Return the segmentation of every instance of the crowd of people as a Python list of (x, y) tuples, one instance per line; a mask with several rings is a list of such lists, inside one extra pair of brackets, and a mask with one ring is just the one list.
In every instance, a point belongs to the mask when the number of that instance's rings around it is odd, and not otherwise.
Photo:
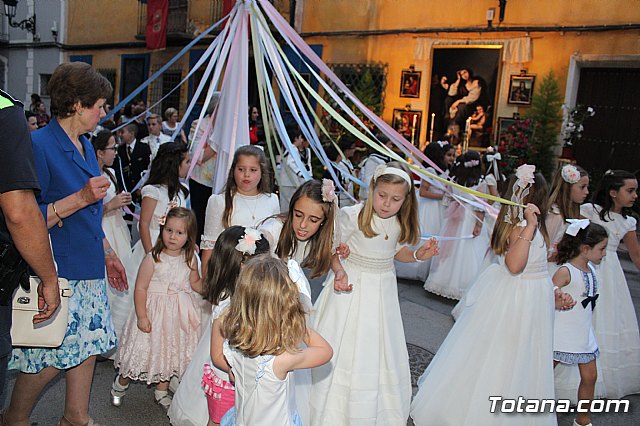
[[(456, 146), (439, 140), (426, 146), (426, 171), (457, 184), (455, 188), (433, 179), (418, 181), (407, 165), (374, 152), (357, 162), (357, 140), (346, 136), (326, 154), (335, 166), (336, 183), (329, 173), (315, 180), (308, 140), (296, 126), (287, 130), (293, 152), (285, 152), (276, 171), (268, 163), (257, 107), (249, 107), (250, 139), (235, 151), (222, 194), (211, 193), (220, 141), (202, 139), (218, 104), (216, 94), (201, 123), (194, 122), (188, 135), (178, 129), (178, 110), (168, 109), (163, 120), (136, 102), (129, 115), (96, 131), (112, 89), (109, 82), (84, 63), (68, 63), (57, 67), (49, 83), (52, 117), (45, 127), (29, 135), (27, 120), (21, 120), (19, 152), (25, 162), (19, 179), (2, 179), (0, 237), (15, 248), (42, 279), (40, 321), (51, 315), (58, 305), (56, 276), (67, 278), (72, 288), (67, 332), (60, 348), (1, 347), (9, 368), (19, 370), (9, 406), (0, 416), (0, 424), (25, 424), (41, 391), (61, 371), (65, 372), (67, 387), (62, 425), (97, 425), (89, 416), (89, 393), (97, 356), (113, 360), (115, 377), (110, 392), (113, 406), (125, 405), (131, 380), (154, 385), (154, 398), (175, 425), (340, 425), (363, 424), (406, 425), (410, 416), (415, 424), (557, 424), (555, 413), (509, 415), (490, 411), (490, 397), (544, 399), (565, 396), (572, 399), (617, 398), (640, 391), (640, 336), (633, 303), (615, 250), (623, 240), (635, 265), (640, 268), (640, 248), (631, 209), (637, 198), (637, 177), (625, 171), (607, 171), (589, 201), (589, 175), (577, 164), (560, 167), (550, 187), (534, 166), (522, 164), (513, 176), (502, 176), (494, 159), (471, 150), (456, 156)], [(452, 313), (457, 321), (418, 383), (418, 393), (412, 399), (411, 376), (397, 289), (398, 277), (423, 281), (426, 291), (459, 301)], [(16, 236), (16, 210), (10, 205), (16, 196), (26, 197), (30, 242)], [(313, 301), (308, 277), (326, 277), (321, 294)], [(0, 116), (21, 105), (4, 93)], [(578, 413), (574, 425), (590, 425), (589, 411)], [(480, 193), (505, 198), (486, 201), (473, 195)], [(5, 338), (10, 324), (3, 315), (0, 322)], [(15, 167), (1, 167), (2, 173), (17, 173)], [(394, 145), (380, 136), (381, 144), (392, 150)]]

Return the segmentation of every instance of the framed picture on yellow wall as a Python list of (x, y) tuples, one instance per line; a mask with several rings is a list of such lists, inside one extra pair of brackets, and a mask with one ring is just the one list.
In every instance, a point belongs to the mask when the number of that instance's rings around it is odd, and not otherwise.
[(403, 70), (402, 72), (400, 88), (400, 97), (411, 98), (419, 98), (420, 95), (421, 71)]
[(392, 127), (406, 139), (413, 144), (417, 146), (419, 145), (420, 129), (422, 114), (421, 110), (396, 109), (393, 110), (393, 116)]
[(511, 104), (530, 105), (532, 100), (535, 78), (533, 75), (510, 75), (510, 81), (508, 103)]

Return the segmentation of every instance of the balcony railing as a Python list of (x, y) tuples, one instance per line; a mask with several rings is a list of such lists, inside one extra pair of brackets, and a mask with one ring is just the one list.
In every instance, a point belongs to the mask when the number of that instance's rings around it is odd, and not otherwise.
[[(192, 37), (197, 28), (190, 14), (189, 0), (169, 0), (168, 13), (167, 34), (168, 38), (188, 38)], [(211, 25), (222, 18), (223, 0), (209, 0), (209, 21), (204, 24)], [(140, 2), (138, 8), (138, 33), (137, 38), (144, 39), (146, 31), (147, 11), (147, 4)], [(205, 0), (199, 0), (204, 2)]]

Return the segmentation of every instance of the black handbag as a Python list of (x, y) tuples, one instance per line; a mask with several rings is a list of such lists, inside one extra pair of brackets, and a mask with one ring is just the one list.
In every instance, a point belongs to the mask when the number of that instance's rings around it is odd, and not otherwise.
[(0, 305), (7, 306), (10, 304), (15, 290), (18, 286), (22, 286), (25, 290), (29, 290), (29, 269), (28, 264), (24, 260), (13, 244), (9, 243), (0, 243)]

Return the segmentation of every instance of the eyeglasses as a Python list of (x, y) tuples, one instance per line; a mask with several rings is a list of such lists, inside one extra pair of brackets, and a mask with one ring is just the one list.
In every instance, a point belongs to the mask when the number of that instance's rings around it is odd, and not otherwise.
[(114, 152), (117, 151), (117, 147), (115, 146), (111, 147), (108, 147), (104, 148), (104, 151), (109, 150), (113, 150)]

